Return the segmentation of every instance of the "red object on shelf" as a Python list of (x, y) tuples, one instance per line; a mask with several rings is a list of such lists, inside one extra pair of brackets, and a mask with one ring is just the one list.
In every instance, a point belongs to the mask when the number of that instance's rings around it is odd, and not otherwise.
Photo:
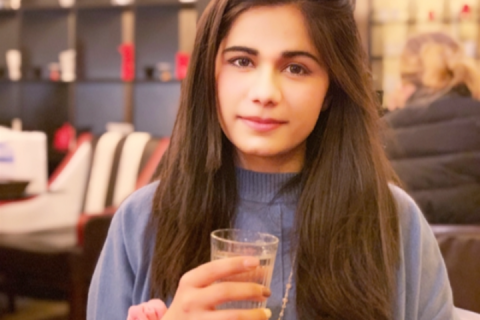
[(54, 136), (53, 145), (54, 149), (58, 151), (63, 152), (69, 151), (70, 148), (73, 144), (73, 142), (75, 138), (75, 130), (73, 126), (68, 123), (64, 123), (55, 133)]
[(134, 45), (130, 43), (125, 43), (119, 46), (119, 51), (122, 57), (121, 76), (122, 80), (125, 81), (130, 81), (134, 80), (135, 74), (135, 52)]
[(471, 7), (467, 4), (465, 4), (462, 8), (461, 12), (460, 13), (460, 18), (463, 20), (469, 19), (471, 16)]
[(176, 56), (176, 77), (178, 80), (182, 80), (186, 77), (187, 73), (190, 56), (188, 53), (179, 52)]

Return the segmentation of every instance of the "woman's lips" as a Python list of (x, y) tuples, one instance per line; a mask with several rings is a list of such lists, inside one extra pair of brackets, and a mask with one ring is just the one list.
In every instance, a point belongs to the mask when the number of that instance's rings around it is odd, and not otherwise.
[(263, 132), (267, 132), (276, 129), (282, 125), (287, 123), (287, 121), (283, 121), (270, 118), (250, 117), (239, 117), (247, 126), (256, 131)]

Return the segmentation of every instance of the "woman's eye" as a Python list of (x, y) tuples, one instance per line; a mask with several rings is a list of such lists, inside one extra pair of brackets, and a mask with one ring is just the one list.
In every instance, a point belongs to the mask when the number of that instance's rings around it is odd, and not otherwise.
[(250, 59), (246, 58), (237, 58), (232, 61), (233, 64), (239, 67), (248, 67), (252, 64)]
[(289, 65), (286, 69), (289, 73), (299, 75), (306, 74), (307, 72), (304, 67), (300, 66), (301, 65), (291, 64), (293, 65)]

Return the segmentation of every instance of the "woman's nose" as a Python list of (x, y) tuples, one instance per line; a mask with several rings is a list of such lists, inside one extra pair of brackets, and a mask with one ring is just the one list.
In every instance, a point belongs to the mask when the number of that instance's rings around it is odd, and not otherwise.
[(279, 76), (274, 68), (265, 66), (257, 69), (256, 71), (255, 78), (253, 82), (249, 93), (249, 97), (251, 101), (262, 106), (275, 106), (279, 103), (281, 99), (281, 95), (280, 82)]

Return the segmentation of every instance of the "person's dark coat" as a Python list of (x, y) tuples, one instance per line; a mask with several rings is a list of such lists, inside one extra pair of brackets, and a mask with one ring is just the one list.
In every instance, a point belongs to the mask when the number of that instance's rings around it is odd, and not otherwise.
[(424, 107), (408, 107), (388, 113), (384, 118), (391, 129), (388, 135), (386, 148), (395, 170), (406, 189), (416, 201), (430, 223), (441, 224), (465, 224), (480, 223), (480, 102), (457, 94), (449, 94)]

